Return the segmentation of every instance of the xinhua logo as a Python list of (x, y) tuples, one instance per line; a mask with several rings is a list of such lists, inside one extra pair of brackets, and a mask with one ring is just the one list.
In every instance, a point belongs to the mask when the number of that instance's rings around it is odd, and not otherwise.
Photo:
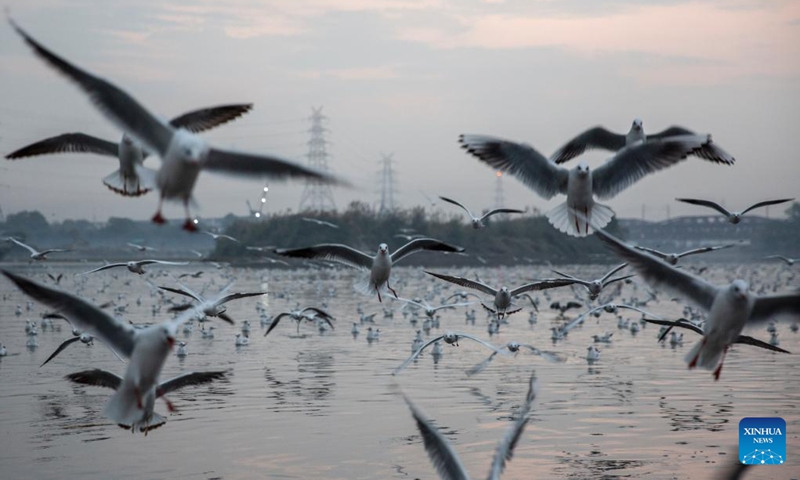
[(786, 461), (786, 422), (782, 418), (774, 417), (766, 418), (750, 417), (741, 419), (739, 426), (739, 458), (741, 463), (749, 465), (780, 465)]

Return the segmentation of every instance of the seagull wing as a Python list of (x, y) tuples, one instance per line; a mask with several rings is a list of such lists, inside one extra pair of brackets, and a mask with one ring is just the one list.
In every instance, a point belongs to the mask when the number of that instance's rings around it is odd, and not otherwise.
[(466, 288), (474, 289), (493, 296), (497, 294), (497, 290), (477, 280), (472, 280), (462, 277), (451, 276), (427, 271), (424, 272), (435, 277)]
[[(704, 334), (703, 330), (699, 327), (688, 321), (683, 321), (686, 319), (680, 319), (676, 321), (666, 320), (658, 318), (657, 319), (645, 318), (644, 321), (648, 323), (665, 326), (674, 327), (678, 327), (687, 329), (692, 331), (698, 334), (702, 335)], [(659, 341), (666, 337), (669, 332), (667, 329), (659, 340)]]
[(709, 141), (707, 135), (673, 137), (662, 140), (654, 140), (637, 143), (622, 149), (604, 164), (593, 171), (592, 176), (592, 191), (598, 198), (605, 199), (611, 198), (647, 175), (669, 167), (686, 159), (688, 155), (700, 148)]
[(113, 263), (111, 264), (107, 264), (92, 270), (76, 274), (77, 275), (84, 275), (113, 268), (121, 267), (125, 267), (128, 265), (124, 263)]
[(158, 286), (159, 289), (186, 296), (191, 298), (199, 302), (203, 302), (203, 298), (194, 292), (189, 289), (184, 287), (183, 289), (179, 288), (175, 288), (162, 286)]
[(574, 319), (565, 325), (559, 327), (559, 332), (564, 333), (569, 332), (570, 330), (583, 323), (586, 317), (599, 310), (603, 309), (603, 306), (599, 306), (591, 309), (585, 312)]
[(639, 246), (638, 245), (633, 247), (633, 248), (650, 253), (650, 254), (662, 259), (666, 258), (667, 254), (659, 251), (655, 249)]
[(626, 146), (626, 135), (613, 133), (602, 127), (598, 126), (585, 131), (568, 142), (558, 150), (551, 157), (551, 161), (557, 164), (561, 164), (584, 153), (588, 149), (598, 148), (613, 151), (618, 151)]
[(479, 220), (483, 220), (493, 215), (503, 213), (517, 213), (521, 214), (526, 212), (517, 209), (503, 208), (498, 208), (490, 211), (484, 214)]
[(170, 124), (176, 129), (183, 128), (189, 131), (196, 133), (211, 129), (235, 119), (250, 111), (254, 105), (250, 104), (233, 104), (200, 109), (189, 112), (170, 120)]
[[(600, 283), (604, 285), (604, 287), (607, 283), (605, 282), (613, 275), (619, 271), (627, 266), (627, 263), (622, 263), (614, 268), (608, 272), (600, 279)], [(616, 282), (620, 279), (615, 279)], [(626, 278), (628, 277), (624, 277), (622, 278)], [(610, 283), (612, 282), (607, 282)]]
[(373, 258), (365, 253), (343, 244), (320, 244), (314, 246), (301, 248), (289, 249), (277, 249), (273, 252), (277, 254), (288, 257), (313, 259), (333, 261), (355, 268), (368, 270), (372, 268)]
[(158, 260), (148, 259), (146, 260), (135, 261), (138, 265), (143, 266), (152, 264), (175, 265), (188, 265), (190, 262), (178, 262)]
[(24, 147), (6, 155), (6, 159), (15, 159), (53, 153), (93, 153), (115, 157), (118, 157), (118, 145), (114, 143), (81, 133), (67, 133), (60, 135), (48, 138)]
[(466, 338), (474, 341), (498, 353), (502, 353), (502, 348), (498, 348), (490, 343), (470, 334), (463, 333), (459, 332), (451, 332), (455, 334), (460, 338)]
[(534, 371), (529, 381), (529, 389), (524, 403), (520, 409), (519, 415), (503, 439), (498, 445), (492, 463), (488, 478), (488, 480), (499, 480), (507, 462), (511, 460), (515, 448), (529, 420), (528, 415), (530, 411), (537, 394), (537, 379)]
[(482, 372), (489, 364), (494, 359), (498, 352), (492, 352), (488, 357), (478, 364), (466, 371), (467, 376), (472, 376)]
[(561, 279), (547, 279), (520, 286), (510, 291), (510, 295), (513, 297), (525, 292), (543, 290), (565, 286), (577, 283), (582, 283), (580, 280), (567, 278)]
[(393, 264), (407, 256), (418, 251), (425, 250), (449, 252), (459, 253), (464, 251), (464, 248), (452, 245), (430, 238), (418, 238), (411, 241), (399, 248), (391, 254), (391, 259)]
[(566, 194), (569, 171), (551, 162), (537, 151), (528, 145), (519, 144), (493, 137), (480, 135), (460, 135), (459, 141), (464, 149), (477, 158), (493, 168), (515, 176), (545, 199), (549, 199), (559, 193)]
[(712, 285), (688, 272), (677, 269), (663, 261), (647, 253), (641, 252), (627, 245), (618, 239), (601, 229), (597, 229), (598, 237), (635, 269), (647, 282), (655, 287), (661, 287), (688, 298), (708, 312), (719, 290)]
[(63, 314), (70, 319), (70, 322), (79, 328), (93, 335), (126, 357), (130, 357), (134, 345), (135, 329), (128, 324), (118, 321), (93, 305), (74, 295), (42, 285), (2, 269), (3, 274), (13, 282), (25, 293), (34, 299)]
[(323, 184), (348, 185), (345, 181), (341, 180), (330, 174), (300, 165), (290, 160), (274, 156), (237, 152), (210, 147), (205, 158), (201, 163), (203, 169), (220, 173), (243, 176), (250, 178), (268, 178), (272, 180), (307, 179)]
[(66, 348), (73, 343), (80, 341), (80, 336), (74, 336), (68, 339), (61, 343), (57, 349), (40, 365), (40, 368), (46, 364), (55, 357)]
[(800, 319), (800, 293), (796, 293), (791, 294), (773, 295), (756, 297), (748, 322), (753, 323), (767, 321), (776, 317), (789, 318), (796, 320)]
[(24, 243), (19, 241), (12, 237), (8, 237), (8, 241), (9, 240), (18, 245), (26, 249), (33, 255), (35, 255), (39, 253), (39, 252), (32, 247)]
[(123, 380), (122, 377), (107, 371), (99, 369), (92, 369), (73, 373), (66, 375), (65, 378), (70, 381), (77, 384), (104, 387), (116, 390), (118, 389)]
[(425, 348), (434, 343), (441, 340), (445, 335), (440, 335), (430, 339), (414, 352), (413, 352), (411, 356), (392, 372), (392, 375), (395, 376), (401, 373), (413, 360), (419, 356), (419, 355)]
[(752, 205), (743, 211), (742, 215), (754, 209), (772, 205), (775, 205), (785, 203), (794, 200), (794, 198), (787, 198), (785, 199), (769, 200), (756, 203)]
[(534, 310), (538, 313), (539, 311), (538, 307), (532, 296), (526, 293), (524, 293), (520, 295), (519, 296), (527, 298), (531, 304)]
[(224, 304), (233, 300), (237, 300), (237, 299), (250, 297), (264, 295), (268, 292), (252, 292), (250, 293), (235, 293), (226, 295), (215, 301), (213, 305), (220, 305)]
[(655, 318), (660, 318), (660, 317), (637, 307), (629, 305), (623, 304), (617, 304), (616, 306), (619, 308), (627, 309), (631, 310), (636, 311), (643, 314), (644, 315), (648, 315)]
[(473, 218), (473, 216), (469, 209), (459, 202), (455, 200), (446, 197), (440, 196), (439, 197), (440, 199), (446, 202), (453, 204), (462, 208), (467, 214), (470, 218)]
[(459, 458), (445, 437), (432, 424), (417, 407), (413, 404), (409, 398), (404, 395), (404, 398), (411, 411), (421, 435), (425, 449), (431, 461), (442, 480), (469, 480), (469, 476)]
[[(716, 144), (710, 141), (693, 154), (699, 157), (717, 163), (721, 163), (731, 165), (735, 162), (735, 158), (716, 145)], [(677, 126), (673, 126), (655, 134), (648, 134), (647, 139), (664, 139), (670, 137), (688, 135), (694, 135), (695, 133), (685, 128)]]
[(182, 374), (160, 383), (157, 390), (157, 397), (161, 397), (174, 391), (188, 386), (199, 385), (213, 382), (214, 380), (223, 379), (226, 375), (226, 371), (207, 371), (205, 372), (189, 372)]
[(679, 258), (685, 256), (714, 251), (729, 248), (736, 246), (732, 244), (727, 244), (729, 245), (703, 247), (683, 252), (677, 255)]
[(150, 151), (162, 155), (166, 153), (174, 132), (168, 125), (162, 122), (148, 111), (133, 98), (122, 90), (110, 83), (84, 71), (51, 52), (31, 37), (12, 20), (8, 19), (14, 28), (34, 50), (36, 54), (51, 66), (76, 83), (87, 94), (94, 105), (110, 120), (122, 130), (137, 140)]
[(290, 313), (284, 312), (282, 312), (273, 319), (264, 335), (265, 338), (276, 326), (277, 326), (279, 322), (283, 317), (290, 316)]
[(546, 360), (555, 363), (563, 363), (566, 359), (554, 352), (547, 351), (543, 351), (531, 345), (525, 344), (520, 344), (520, 347), (524, 347), (528, 349), (532, 354), (540, 356)]
[(721, 213), (727, 217), (731, 215), (729, 211), (720, 205), (712, 201), (699, 199), (680, 198), (676, 198), (677, 201), (694, 205), (702, 206), (706, 207), (711, 208)]
[(739, 335), (734, 342), (735, 343), (745, 344), (777, 352), (790, 354), (790, 352), (779, 347), (772, 345), (769, 343), (749, 336), (743, 335)]

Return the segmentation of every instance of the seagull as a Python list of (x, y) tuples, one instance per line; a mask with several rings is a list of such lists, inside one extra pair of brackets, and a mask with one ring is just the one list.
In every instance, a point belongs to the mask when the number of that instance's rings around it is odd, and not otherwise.
[[(167, 291), (192, 298), (202, 307), (201, 311), (205, 317), (216, 317), (221, 319), (230, 324), (236, 323), (226, 313), (227, 308), (223, 305), (234, 300), (256, 296), (264, 295), (268, 292), (234, 293), (227, 293), (233, 285), (233, 281), (226, 286), (212, 299), (205, 299), (199, 294), (195, 292), (185, 285), (179, 284), (181, 288), (175, 288), (160, 286), (157, 288)], [(187, 304), (186, 305), (174, 306), (169, 309), (170, 312), (183, 311), (193, 307)]]
[[(660, 325), (666, 327), (657, 340), (661, 342), (665, 339), (667, 335), (673, 333), (672, 328), (678, 327), (687, 329), (704, 336), (704, 330), (685, 318), (680, 318), (674, 321), (669, 320), (645, 318), (645, 322)], [(782, 353), (790, 353), (789, 351), (779, 348), (768, 343), (750, 336), (739, 334), (732, 343), (735, 344), (744, 344)]]
[(379, 301), (382, 302), (381, 291), (385, 287), (397, 297), (397, 293), (389, 284), (390, 273), (393, 265), (405, 257), (422, 250), (427, 250), (449, 252), (464, 252), (463, 248), (447, 244), (431, 238), (421, 238), (410, 241), (390, 255), (387, 243), (381, 243), (375, 256), (370, 255), (343, 244), (321, 244), (309, 247), (290, 249), (276, 249), (274, 253), (288, 257), (317, 259), (334, 261), (351, 267), (363, 270), (370, 270), (370, 276), (355, 283), (355, 288), (365, 294), (377, 292)]
[(623, 304), (608, 303), (590, 309), (561, 327), (552, 327), (557, 330), (559, 335), (564, 336), (571, 330), (584, 322), (586, 318), (602, 310), (608, 313), (617, 314), (620, 309), (626, 309), (635, 311), (655, 318), (659, 317), (647, 311), (631, 305)]
[(298, 308), (289, 312), (283, 312), (277, 315), (273, 320), (264, 335), (265, 338), (278, 324), (283, 317), (288, 317), (297, 322), (297, 332), (299, 335), (299, 327), (302, 320), (313, 321), (318, 318), (326, 322), (333, 329), (333, 324), (330, 322), (336, 319), (325, 311), (319, 308), (313, 307), (306, 307), (302, 309)]
[(176, 278), (180, 279), (187, 277), (195, 278), (196, 279), (201, 277), (204, 272), (202, 271), (196, 271), (198, 272), (190, 273), (184, 273), (180, 275)]
[[(7, 155), (7, 159), (11, 160), (45, 154), (81, 152), (91, 153), (118, 158), (120, 168), (102, 179), (103, 184), (114, 192), (124, 196), (138, 197), (147, 193), (155, 187), (154, 182), (156, 171), (142, 165), (148, 154), (141, 145), (125, 133), (118, 144), (82, 133), (66, 133), (31, 144)], [(252, 109), (252, 104), (236, 104), (219, 106), (192, 111), (171, 120), (170, 124), (174, 129), (182, 128), (195, 133), (210, 129), (235, 119)]]
[[(502, 348), (505, 348), (516, 355), (522, 347), (534, 354), (554, 363), (562, 363), (566, 360), (554, 352), (544, 351), (528, 344), (521, 344), (515, 341), (510, 341)], [(483, 371), (496, 356), (498, 352), (492, 352), (486, 359), (470, 369), (465, 373), (469, 376), (472, 376)]]
[(47, 260), (46, 256), (51, 253), (64, 252), (71, 251), (66, 249), (50, 249), (39, 251), (28, 245), (24, 243), (19, 241), (12, 237), (7, 237), (6, 240), (14, 243), (26, 249), (31, 253), (30, 260), (41, 261)]
[(591, 344), (587, 349), (587, 355), (586, 360), (591, 364), (599, 360), (601, 351)]
[(493, 302), (491, 306), (483, 302), (480, 303), (485, 309), (496, 314), (501, 318), (519, 311), (523, 308), (513, 305), (512, 300), (513, 298), (526, 292), (537, 290), (542, 290), (564, 286), (576, 283), (576, 281), (571, 279), (548, 279), (526, 284), (510, 290), (505, 286), (501, 286), (497, 289), (491, 287), (479, 281), (425, 271), (425, 273), (460, 286), (477, 290), (494, 297)]
[(409, 305), (413, 305), (418, 308), (423, 310), (428, 319), (433, 319), (437, 311), (445, 309), (449, 309), (458, 307), (472, 305), (474, 302), (451, 303), (447, 303), (437, 306), (433, 306), (423, 299), (420, 299), (420, 302), (399, 297), (396, 299)]
[(785, 203), (794, 200), (794, 198), (789, 198), (763, 201), (752, 205), (741, 212), (736, 211), (731, 212), (715, 202), (707, 200), (682, 198), (676, 198), (676, 200), (685, 203), (711, 208), (726, 216), (729, 222), (734, 225), (740, 223), (743, 215), (749, 211), (757, 208)]
[(610, 277), (628, 265), (624, 263), (614, 268), (604, 275), (602, 278), (589, 281), (580, 279), (570, 275), (565, 274), (555, 270), (551, 270), (555, 273), (565, 278), (573, 280), (585, 287), (589, 295), (590, 300), (595, 300), (607, 285), (630, 278), (635, 275), (629, 275), (610, 279)]
[(179, 341), (179, 348), (177, 349), (176, 356), (182, 358), (186, 357), (188, 354), (186, 346), (186, 342), (181, 341), (180, 343)]
[(497, 208), (490, 211), (479, 217), (474, 216), (469, 209), (457, 201), (446, 197), (440, 196), (439, 198), (444, 201), (461, 207), (471, 219), (472, 227), (475, 229), (480, 229), (485, 227), (484, 220), (493, 215), (503, 213), (524, 213), (524, 211), (515, 209), (503, 208)]
[[(27, 295), (64, 315), (79, 328), (95, 337), (129, 360), (125, 375), (116, 392), (106, 404), (104, 415), (116, 423), (146, 432), (157, 419), (151, 407), (158, 395), (158, 377), (174, 343), (179, 326), (196, 314), (193, 310), (176, 318), (140, 329), (116, 319), (79, 297), (35, 282), (2, 269), (3, 274)], [(174, 410), (168, 400), (164, 398), (170, 410)]]
[(667, 263), (671, 265), (676, 265), (679, 259), (685, 256), (715, 251), (736, 246), (732, 244), (727, 245), (702, 247), (678, 253), (666, 253), (653, 249), (639, 246), (635, 246), (636, 249), (647, 252), (657, 257), (662, 259)]
[(126, 267), (131, 272), (141, 275), (145, 273), (144, 266), (153, 264), (168, 265), (188, 265), (189, 262), (178, 262), (155, 260), (148, 260), (130, 261), (122, 263), (112, 263), (104, 265), (95, 269), (77, 274), (78, 275), (84, 275), (118, 267)]
[[(460, 459), (447, 440), (412, 402), (409, 398), (404, 395), (405, 400), (410, 409), (422, 437), (423, 443), (430, 459), (442, 480), (469, 480), (469, 476)], [(490, 469), (488, 480), (498, 480), (504, 469), (507, 461), (511, 459), (515, 448), (528, 422), (528, 416), (537, 393), (537, 381), (535, 371), (531, 376), (525, 402), (520, 408), (518, 416), (505, 436), (498, 445)]]
[(137, 243), (128, 242), (127, 245), (133, 248), (138, 251), (143, 252), (152, 251), (156, 251), (157, 249), (148, 246), (136, 244)]
[(241, 242), (237, 239), (231, 236), (223, 234), (218, 234), (208, 231), (203, 230), (205, 231), (200, 232), (203, 233), (210, 236), (210, 237), (216, 241), (222, 238), (230, 240), (237, 243)]
[(53, 275), (49, 273), (47, 273), (47, 276), (57, 285), (59, 285), (63, 277), (63, 273), (61, 273), (56, 276)]
[(789, 266), (793, 266), (795, 263), (800, 261), (800, 258), (791, 258), (781, 255), (771, 255), (764, 258), (769, 259), (779, 259), (784, 262)]
[[(86, 332), (80, 332), (74, 329), (73, 330), (74, 335), (60, 344), (57, 348), (40, 366), (40, 368), (49, 362), (70, 345), (73, 343), (80, 341), (86, 345), (93, 345), (94, 337)], [(109, 347), (111, 351), (120, 361), (124, 361), (117, 352), (115, 352), (113, 348)], [(70, 322), (67, 318), (62, 316), (62, 318)]]
[(249, 345), (249, 337), (240, 333), (237, 333), (235, 337), (235, 346), (239, 347), (240, 346), (245, 346)]
[(8, 355), (6, 346), (0, 343), (0, 357), (4, 357)]
[(502, 353), (502, 350), (487, 342), (479, 338), (469, 334), (458, 332), (446, 331), (444, 334), (431, 338), (418, 349), (402, 364), (393, 371), (392, 375), (399, 375), (425, 348), (439, 340), (441, 340), (450, 345), (458, 346), (458, 342), (462, 339), (470, 339), (498, 353)]
[(159, 225), (166, 222), (161, 212), (164, 199), (177, 199), (183, 202), (186, 215), (183, 229), (196, 232), (197, 227), (189, 212), (189, 204), (192, 200), (192, 192), (201, 170), (251, 177), (266, 177), (276, 180), (291, 178), (299, 178), (311, 180), (321, 184), (346, 184), (327, 173), (315, 170), (278, 157), (237, 152), (209, 146), (201, 137), (185, 128), (176, 128), (153, 115), (128, 94), (116, 86), (73, 65), (50, 51), (40, 44), (9, 18), (9, 22), (41, 59), (76, 83), (87, 95), (100, 112), (148, 151), (158, 155), (162, 160), (161, 168), (156, 172), (154, 181), (160, 193), (158, 209), (152, 220)]
[(617, 254), (622, 257), (641, 275), (643, 279), (654, 287), (662, 287), (680, 296), (687, 298), (708, 313), (702, 341), (696, 343), (686, 356), (689, 369), (699, 366), (705, 369), (712, 370), (715, 380), (719, 378), (728, 348), (738, 337), (745, 326), (750, 323), (764, 322), (780, 316), (795, 320), (800, 318), (800, 292), (778, 295), (760, 296), (749, 293), (748, 282), (738, 278), (728, 285), (717, 287), (694, 275), (676, 268), (647, 253), (638, 251), (602, 230), (598, 230), (598, 236)]
[[(150, 430), (163, 425), (166, 421), (165, 417), (154, 412), (154, 403), (157, 398), (161, 398), (174, 391), (190, 386), (205, 384), (216, 380), (225, 378), (226, 371), (209, 371), (205, 372), (187, 372), (157, 384), (154, 389), (154, 396), (148, 398), (148, 403), (145, 407), (148, 418), (147, 425), (140, 425), (140, 430), (146, 434)], [(69, 374), (64, 377), (68, 380), (77, 384), (110, 388), (118, 392), (125, 387), (126, 379), (107, 371), (99, 369), (93, 369)], [(119, 425), (124, 428), (133, 428), (136, 426)], [(171, 411), (175, 410), (173, 405)], [(172, 402), (168, 402), (168, 407)]]
[(313, 218), (306, 217), (302, 217), (301, 220), (312, 223), (314, 223), (321, 226), (325, 226), (331, 228), (337, 229), (340, 227), (339, 226), (330, 222), (325, 221)]
[[(603, 165), (591, 171), (588, 165), (582, 161), (572, 171), (556, 165), (530, 146), (488, 136), (478, 135), (460, 135), (459, 140), (463, 149), (496, 170), (507, 172), (515, 176), (545, 199), (549, 199), (558, 194), (566, 194), (567, 200), (547, 214), (549, 222), (557, 229), (572, 236), (585, 236), (591, 234), (592, 230), (607, 225), (615, 214), (608, 206), (594, 202), (594, 198), (610, 199), (645, 176), (680, 162), (689, 155), (710, 144), (710, 135), (685, 135), (642, 142), (621, 149)], [(588, 219), (582, 224), (578, 220), (578, 212)]]
[[(588, 149), (597, 148), (616, 152), (639, 143), (656, 140), (662, 140), (680, 136), (695, 135), (695, 133), (685, 128), (677, 126), (670, 127), (658, 133), (650, 135), (645, 135), (642, 120), (637, 118), (633, 121), (629, 132), (623, 135), (611, 132), (600, 126), (592, 128), (582, 133), (565, 144), (551, 156), (551, 161), (557, 164), (561, 164), (584, 153)], [(709, 161), (731, 165), (735, 162), (734, 158), (708, 139), (708, 143), (692, 154)]]

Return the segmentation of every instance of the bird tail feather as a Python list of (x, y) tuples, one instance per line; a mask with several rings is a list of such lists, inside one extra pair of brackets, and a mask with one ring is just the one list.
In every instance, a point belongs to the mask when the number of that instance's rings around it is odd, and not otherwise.
[(708, 370), (714, 370), (717, 366), (721, 358), (722, 350), (714, 351), (711, 349), (705, 348), (705, 342), (701, 340), (697, 342), (687, 354), (684, 360), (691, 366), (692, 365)]
[(139, 407), (133, 387), (123, 382), (119, 389), (111, 396), (105, 407), (104, 415), (116, 423), (124, 425), (135, 425), (140, 420), (144, 413), (144, 409)]
[(596, 229), (605, 227), (611, 220), (614, 216), (613, 210), (608, 206), (596, 203), (590, 206), (587, 212), (578, 212), (571, 208), (564, 202), (547, 213), (547, 217), (550, 223), (558, 230), (571, 236), (583, 237), (593, 233)]
[[(134, 197), (140, 196), (154, 189), (155, 183), (149, 184), (143, 181), (141, 176), (134, 175), (130, 176), (123, 175), (119, 169), (102, 179), (102, 181), (109, 189), (120, 195)], [(144, 167), (140, 167), (146, 170), (151, 170)]]

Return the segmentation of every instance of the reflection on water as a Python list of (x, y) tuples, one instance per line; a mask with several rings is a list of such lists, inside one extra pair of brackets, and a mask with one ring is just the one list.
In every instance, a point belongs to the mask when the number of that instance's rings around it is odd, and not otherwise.
[[(555, 365), (533, 355), (499, 356), (479, 375), (468, 377), (464, 371), (485, 359), (486, 351), (468, 344), (447, 348), (440, 359), (425, 351), (401, 376), (389, 375), (409, 355), (416, 328), (399, 312), (384, 318), (383, 309), (400, 309), (390, 298), (381, 304), (352, 293), (353, 273), (268, 271), (231, 270), (238, 290), (269, 289), (270, 296), (227, 304), (236, 327), (214, 321), (216, 337), (202, 338), (199, 326), (185, 336), (189, 353), (184, 359), (171, 355), (164, 367), (163, 380), (190, 371), (228, 370), (227, 379), (170, 393), (178, 412), (169, 414), (167, 423), (146, 437), (121, 430), (101, 414), (112, 390), (68, 384), (64, 374), (99, 367), (122, 375), (126, 367), (104, 347), (68, 348), (43, 368), (38, 367), (63, 340), (63, 333), (40, 328), (37, 349), (26, 349), (25, 319), (39, 320), (42, 306), (15, 317), (15, 305), (27, 300), (7, 282), (0, 283), (0, 293), (9, 298), (0, 304), (0, 342), (8, 346), (9, 356), (0, 359), (0, 478), (197, 478), (394, 479), (435, 478), (411, 416), (398, 391), (408, 394), (437, 424), (476, 477), (487, 470), (496, 445), (518, 413), (531, 370), (538, 372), (540, 389), (525, 432), (503, 478), (708, 478), (731, 459), (730, 447), (738, 441), (737, 421), (746, 416), (782, 416), (792, 431), (800, 431), (800, 374), (794, 355), (777, 355), (744, 346), (731, 349), (719, 382), (704, 370), (688, 372), (682, 357), (699, 337), (686, 335), (685, 346), (657, 345), (654, 328), (634, 334), (616, 328), (616, 315), (605, 314), (576, 329), (550, 348), (551, 326), (563, 323), (549, 301), (572, 299), (569, 289), (542, 293), (537, 325), (529, 325), (527, 309), (512, 317), (490, 341), (499, 345), (511, 340), (546, 346), (568, 359)], [(68, 269), (61, 286), (100, 303), (125, 290), (123, 319), (143, 324), (165, 318), (166, 305), (153, 317), (153, 306), (160, 298), (141, 277), (126, 275), (73, 278), (81, 266)], [(335, 329), (320, 334), (312, 324), (281, 326), (264, 339), (260, 318), (302, 305), (312, 305), (323, 300), (336, 318)], [(426, 339), (452, 329), (487, 338), (485, 317), (479, 315), (474, 325), (464, 323), (465, 308), (441, 313), (441, 328), (433, 328)], [(400, 269), (396, 285), (405, 296), (424, 296), (415, 286), (436, 286), (415, 269)], [(357, 337), (350, 333), (359, 303), (382, 333), (379, 341), (367, 342), (365, 324)], [(547, 277), (547, 272), (534, 269), (481, 269), (481, 279)], [(614, 330), (613, 343), (601, 345), (602, 357), (590, 366), (585, 359), (592, 335)], [(213, 280), (207, 291), (215, 291), (230, 280), (220, 271), (184, 281), (198, 291)], [(680, 317), (683, 305), (665, 299), (649, 303), (648, 309), (664, 316)], [(800, 335), (779, 324), (782, 347), (800, 352)], [(234, 338), (245, 319), (252, 325), (249, 346), (235, 347)], [(635, 283), (623, 286), (623, 297), (647, 296)], [(12, 267), (45, 281), (42, 268)], [(574, 267), (588, 276), (604, 273), (604, 267)], [(703, 274), (721, 280), (727, 272), (714, 266)], [(789, 437), (789, 450), (800, 451), (800, 436)], [(770, 478), (766, 472), (752, 469), (746, 478)], [(166, 405), (159, 399), (155, 411), (167, 415)], [(797, 468), (800, 460), (790, 454), (788, 468)], [(748, 333), (768, 339), (760, 328)], [(439, 291), (434, 298), (454, 293), (452, 289)], [(579, 312), (570, 309), (564, 317), (573, 319)], [(634, 322), (639, 316), (622, 315)]]

